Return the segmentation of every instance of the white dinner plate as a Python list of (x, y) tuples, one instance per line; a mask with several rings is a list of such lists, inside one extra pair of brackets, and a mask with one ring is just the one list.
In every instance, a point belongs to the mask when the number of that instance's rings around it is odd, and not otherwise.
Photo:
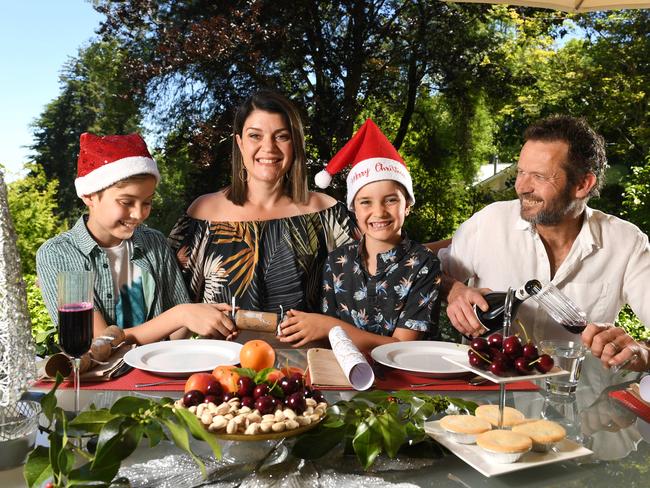
[(552, 450), (544, 453), (530, 451), (522, 456), (519, 460), (513, 463), (505, 464), (496, 463), (487, 456), (480, 447), (475, 444), (470, 445), (457, 443), (451, 439), (437, 421), (424, 423), (424, 431), (439, 443), (443, 445), (459, 458), (487, 477), (495, 476), (576, 458), (592, 454), (592, 451), (573, 441), (565, 439), (557, 443)]
[(162, 376), (183, 377), (196, 372), (210, 371), (220, 365), (235, 365), (239, 363), (239, 353), (243, 345), (235, 342), (220, 340), (200, 339), (190, 340), (173, 340), (154, 343), (137, 347), (128, 352), (124, 357), (124, 361), (132, 367), (151, 372)]
[(462, 368), (467, 371), (471, 371), (477, 375), (487, 379), (494, 383), (508, 383), (522, 381), (531, 381), (553, 376), (568, 375), (569, 372), (558, 367), (554, 366), (549, 372), (545, 373), (531, 372), (531, 374), (525, 375), (517, 375), (513, 372), (511, 376), (497, 376), (488, 371), (477, 368), (470, 365), (467, 354), (463, 356), (453, 355), (445, 355), (444, 360), (448, 361), (452, 364)]
[(445, 356), (460, 359), (467, 356), (468, 346), (460, 344), (435, 341), (400, 341), (379, 346), (372, 350), (371, 355), (374, 360), (383, 365), (424, 376), (439, 378), (457, 377), (468, 373), (465, 368), (452, 364), (442, 358)]

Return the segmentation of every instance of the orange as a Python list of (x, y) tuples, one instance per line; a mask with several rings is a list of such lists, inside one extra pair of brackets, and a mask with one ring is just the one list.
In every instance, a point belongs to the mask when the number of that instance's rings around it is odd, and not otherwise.
[(200, 391), (205, 394), (209, 383), (214, 381), (214, 377), (209, 373), (193, 373), (188, 379), (185, 384), (184, 392), (186, 393), (191, 390), (196, 390)]
[(240, 351), (240, 363), (243, 368), (250, 368), (259, 371), (263, 369), (273, 367), (275, 362), (275, 351), (268, 343), (262, 340), (252, 340), (245, 343)]
[(227, 365), (229, 366), (217, 366), (213, 371), (211, 376), (219, 382), (223, 388), (224, 392), (234, 392), (238, 390), (237, 382), (239, 378), (239, 374), (234, 371), (235, 366)]

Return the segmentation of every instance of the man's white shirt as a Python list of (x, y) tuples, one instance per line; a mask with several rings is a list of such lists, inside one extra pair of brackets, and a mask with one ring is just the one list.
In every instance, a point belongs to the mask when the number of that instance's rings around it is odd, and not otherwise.
[[(504, 291), (509, 287), (518, 288), (534, 277), (544, 284), (551, 281), (585, 311), (589, 321), (613, 323), (622, 307), (628, 303), (646, 327), (650, 327), (650, 248), (647, 236), (631, 223), (587, 207), (581, 229), (570, 251), (552, 279), (549, 260), (544, 246), (533, 226), (521, 218), (519, 200), (492, 203), (475, 214), (460, 226), (453, 237), (451, 246), (438, 252), (443, 271), (454, 278), (475, 287)], [(529, 299), (520, 308), (518, 317), (536, 341), (552, 338), (577, 338), (552, 320), (533, 300)]]

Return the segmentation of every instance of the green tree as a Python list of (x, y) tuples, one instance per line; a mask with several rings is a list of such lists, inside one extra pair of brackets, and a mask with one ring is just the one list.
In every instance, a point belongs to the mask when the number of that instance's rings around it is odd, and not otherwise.
[(42, 167), (33, 163), (25, 166), (30, 171), (27, 176), (8, 185), (8, 196), (9, 208), (14, 224), (18, 238), (17, 244), (21, 259), (22, 273), (28, 275), (35, 275), (35, 258), (37, 249), (48, 239), (65, 230), (67, 226), (58, 213), (56, 198), (58, 183), (56, 179), (48, 180)]
[(74, 219), (84, 208), (76, 193), (74, 186), (80, 133), (89, 131), (100, 135), (111, 134), (122, 134), (138, 131), (140, 123), (140, 96), (128, 86), (129, 82), (123, 67), (127, 53), (119, 47), (115, 39), (95, 42), (80, 50), (78, 57), (69, 61), (64, 67), (60, 77), (61, 93), (57, 98), (48, 104), (43, 112), (33, 125), (34, 142), (30, 148), (34, 153), (31, 159), (42, 165), (48, 178), (55, 178), (60, 182), (57, 197), (61, 213), (67, 218)]
[(147, 99), (161, 132), (175, 132), (177, 140), (184, 139), (188, 159), (194, 161), (202, 177), (194, 179), (189, 195), (195, 196), (206, 191), (206, 182), (215, 183), (208, 176), (227, 174), (226, 160), (230, 149), (230, 122), (233, 107), (254, 89), (267, 85), (281, 90), (303, 107), (311, 165), (321, 167), (350, 137), (362, 113), (383, 121), (387, 115), (392, 121), (388, 131), (398, 148), (408, 139), (420, 97), (440, 93), (453, 99), (454, 119), (458, 121), (453, 150), (465, 151), (458, 161), (463, 163), (462, 177), (470, 181), (475, 169), (473, 130), (477, 115), (474, 107), (482, 102), (481, 84), (493, 79), (496, 64), (484, 62), (485, 58), (498, 58), (501, 33), (495, 31), (489, 6), (459, 5), (421, 0), (401, 1), (369, 0), (356, 2), (299, 0), (293, 3), (262, 1), (215, 1), (177, 2), (149, 0), (101, 1), (97, 7), (108, 18), (101, 29), (105, 36), (119, 39), (122, 47), (130, 53), (124, 71), (130, 73), (134, 91), (146, 86)]
[(44, 304), (36, 278), (35, 261), (36, 252), (43, 242), (65, 230), (67, 226), (57, 212), (56, 192), (59, 182), (55, 179), (48, 180), (41, 166), (33, 163), (25, 166), (30, 171), (27, 176), (8, 185), (8, 203), (17, 236), (17, 244), (20, 255), (22, 271), (26, 286), (28, 307), (32, 326), (32, 334), (35, 340), (37, 354), (44, 355), (54, 352), (56, 328), (50, 318)]

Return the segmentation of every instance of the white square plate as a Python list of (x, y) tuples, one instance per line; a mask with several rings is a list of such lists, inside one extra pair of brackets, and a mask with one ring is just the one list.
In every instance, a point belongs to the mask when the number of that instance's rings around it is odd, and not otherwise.
[(495, 375), (488, 371), (483, 370), (474, 367), (469, 364), (467, 355), (461, 356), (455, 355), (457, 356), (443, 356), (443, 359), (457, 366), (461, 367), (493, 382), (498, 384), (522, 381), (530, 381), (553, 376), (568, 375), (569, 372), (560, 368), (555, 366), (547, 373), (540, 373), (536, 372), (528, 375), (516, 375), (503, 377)]
[(532, 451), (525, 454), (516, 462), (508, 464), (500, 464), (493, 461), (475, 444), (470, 445), (460, 444), (450, 439), (446, 432), (440, 427), (439, 421), (425, 422), (424, 429), (427, 434), (462, 460), (487, 477), (496, 476), (530, 468), (585, 456), (594, 452), (570, 440), (566, 439), (556, 444), (554, 450), (542, 453)]

